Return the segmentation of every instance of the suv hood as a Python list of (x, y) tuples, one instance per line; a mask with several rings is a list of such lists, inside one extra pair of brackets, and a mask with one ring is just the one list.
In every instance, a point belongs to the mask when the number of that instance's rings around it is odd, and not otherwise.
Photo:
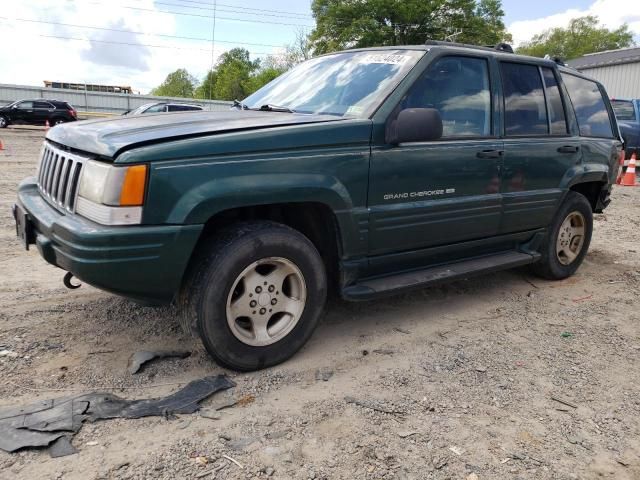
[(261, 129), (300, 124), (341, 121), (342, 117), (323, 115), (312, 115), (263, 111), (231, 110), (216, 112), (184, 112), (155, 114), (76, 122), (63, 124), (50, 129), (45, 138), (64, 146), (105, 157), (113, 158), (125, 149), (142, 144), (148, 144), (184, 138), (252, 129)]

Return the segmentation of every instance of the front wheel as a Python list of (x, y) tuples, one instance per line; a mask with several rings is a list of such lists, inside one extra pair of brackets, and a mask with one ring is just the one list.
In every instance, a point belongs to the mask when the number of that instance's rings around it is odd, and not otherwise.
[(65, 120), (60, 118), (56, 119), (54, 119), (52, 123), (53, 126), (59, 125), (65, 123)]
[(2, 116), (0, 116), (0, 128), (5, 128), (7, 127), (9, 122), (8, 121), (6, 117)]
[(540, 260), (532, 265), (532, 270), (538, 275), (544, 278), (557, 280), (566, 278), (574, 274), (581, 264), (588, 250), (593, 230), (593, 217), (591, 207), (586, 197), (576, 192), (570, 191), (555, 217), (551, 225), (541, 252), (542, 256)]
[(179, 298), (183, 320), (198, 332), (207, 351), (221, 365), (235, 370), (250, 371), (268, 367), (283, 362), (300, 349), (313, 333), (324, 307), (327, 291), (325, 268), (317, 249), (304, 235), (282, 224), (262, 221), (238, 224), (217, 236), (199, 252)]

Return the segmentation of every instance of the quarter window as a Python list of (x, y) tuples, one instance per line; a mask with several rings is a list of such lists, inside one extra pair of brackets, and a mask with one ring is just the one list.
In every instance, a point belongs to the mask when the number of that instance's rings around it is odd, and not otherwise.
[(618, 120), (627, 121), (635, 121), (635, 114), (634, 107), (632, 102), (627, 100), (611, 100), (612, 105), (615, 114)]
[(613, 136), (611, 122), (607, 108), (601, 92), (596, 83), (592, 81), (577, 77), (573, 75), (563, 73), (562, 78), (567, 88), (571, 102), (574, 108), (581, 136), (612, 138)]
[(502, 63), (501, 68), (504, 93), (505, 117), (505, 135), (510, 136), (537, 135), (545, 135), (549, 133), (549, 126), (541, 76), (537, 66), (533, 65), (510, 63)]
[(411, 88), (401, 103), (402, 108), (430, 108), (437, 109), (442, 117), (443, 125), (443, 137), (486, 136), (491, 135), (491, 105), (490, 86), (487, 60), (481, 58), (448, 56), (439, 59), (427, 69)]
[(550, 119), (550, 131), (552, 135), (565, 135), (568, 133), (564, 107), (556, 78), (552, 69), (548, 68), (542, 68), (542, 72), (545, 86), (545, 91), (547, 99), (549, 119)]

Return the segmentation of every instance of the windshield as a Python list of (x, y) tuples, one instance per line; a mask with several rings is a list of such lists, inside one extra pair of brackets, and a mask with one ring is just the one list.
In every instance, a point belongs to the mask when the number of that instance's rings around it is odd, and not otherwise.
[(612, 104), (617, 120), (635, 120), (635, 114), (633, 105), (631, 101), (619, 100), (612, 100)]
[(339, 53), (311, 59), (295, 67), (266, 85), (244, 100), (246, 107), (258, 109), (266, 105), (273, 105), (290, 109), (298, 113), (335, 115), (366, 118), (385, 99), (388, 94), (412, 68), (426, 51), (410, 50), (383, 50)]
[(143, 105), (128, 113), (130, 115), (137, 115), (142, 113), (147, 109), (152, 106), (156, 104), (154, 103), (149, 103)]

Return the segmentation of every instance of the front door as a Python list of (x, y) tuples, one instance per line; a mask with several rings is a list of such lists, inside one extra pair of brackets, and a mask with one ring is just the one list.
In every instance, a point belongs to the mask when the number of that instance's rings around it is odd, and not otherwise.
[(33, 107), (33, 101), (23, 101), (16, 105), (16, 108), (11, 112), (12, 117), (12, 121), (17, 124), (29, 123), (29, 122), (33, 115), (34, 110)]
[(495, 236), (499, 229), (501, 214), (501, 196), (499, 190), (503, 143), (494, 136), (492, 121), (492, 93), (489, 61), (480, 54), (476, 56), (444, 56), (433, 61), (404, 97), (396, 111), (407, 108), (436, 108), (443, 119), (443, 137), (436, 141), (373, 146), (372, 151), (368, 201), (370, 212), (369, 235), (371, 256), (422, 249), (435, 246)]

